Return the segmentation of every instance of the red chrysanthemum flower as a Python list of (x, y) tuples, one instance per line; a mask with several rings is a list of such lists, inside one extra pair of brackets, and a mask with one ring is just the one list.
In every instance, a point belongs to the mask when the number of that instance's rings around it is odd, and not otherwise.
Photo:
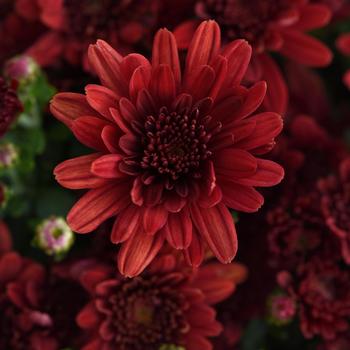
[(23, 257), (12, 250), (12, 240), (8, 229), (4, 222), (0, 221), (0, 345), (0, 350), (21, 350), (25, 349), (32, 350), (57, 350), (75, 344), (79, 337), (79, 329), (74, 322), (77, 313), (87, 300), (87, 294), (78, 282), (67, 272), (63, 273), (57, 265), (57, 274), (53, 268), (50, 273), (46, 273), (43, 267), (31, 260)]
[[(350, 56), (350, 33), (347, 33), (342, 35), (337, 39), (336, 43), (338, 50), (347, 56)], [(343, 81), (346, 86), (350, 89), (350, 69), (344, 74), (343, 79)]]
[(341, 163), (339, 171), (339, 176), (332, 175), (319, 181), (318, 186), (321, 192), (321, 206), (325, 221), (330, 229), (339, 239), (341, 245), (343, 258), (346, 263), (350, 265), (350, 158), (347, 158)]
[(112, 265), (104, 264), (97, 264), (91, 267), (81, 274), (81, 282), (90, 293), (91, 300), (80, 313), (77, 318), (78, 325), (86, 332), (88, 340), (82, 350), (106, 349), (135, 350), (154, 350), (166, 345), (184, 346), (188, 350), (211, 350), (213, 345), (205, 338), (218, 335), (221, 330), (221, 325), (215, 320), (216, 314), (211, 305), (218, 303), (228, 297), (233, 291), (235, 287), (235, 282), (241, 280), (246, 270), (239, 264), (222, 265), (215, 263), (210, 263), (198, 270), (188, 269), (180, 258), (166, 254), (154, 260), (147, 270), (141, 275), (132, 279), (126, 279), (117, 272)]
[(118, 47), (125, 52), (130, 52), (132, 47), (146, 45), (157, 18), (158, 0), (146, 0), (142, 1), (132, 0), (108, 0), (94, 1), (88, 0), (50, 1), (36, 0), (39, 8), (40, 18), (43, 24), (49, 28), (48, 32), (41, 37), (28, 51), (41, 65), (50, 65), (62, 57), (72, 64), (84, 64), (88, 68), (85, 54), (89, 44), (93, 43), (98, 39), (105, 39), (114, 47)]
[(81, 142), (97, 152), (66, 161), (55, 168), (56, 179), (63, 186), (73, 189), (90, 189), (69, 212), (68, 221), (74, 232), (85, 233), (92, 231), (108, 218), (117, 215), (111, 237), (113, 243), (123, 243), (118, 259), (120, 272), (128, 276), (136, 276), (149, 264), (166, 240), (177, 249), (183, 249), (192, 265), (199, 265), (203, 254), (203, 243), (207, 245), (222, 263), (229, 263), (236, 254), (237, 244), (234, 222), (227, 207), (246, 212), (255, 212), (263, 203), (263, 198), (253, 187), (269, 187), (280, 182), (284, 171), (277, 163), (256, 157), (273, 148), (275, 136), (282, 130), (282, 121), (278, 114), (267, 112), (251, 116), (265, 96), (266, 83), (258, 83), (249, 89), (239, 86), (250, 58), (251, 48), (244, 40), (235, 41), (220, 50), (220, 30), (215, 21), (203, 22), (197, 30), (188, 53), (185, 70), (181, 71), (175, 39), (169, 31), (161, 29), (154, 40), (152, 64), (141, 55), (133, 54), (123, 57), (102, 40), (89, 48), (90, 61), (103, 85), (87, 85), (85, 95), (63, 93), (56, 95), (51, 106), (52, 113), (69, 127)]
[(254, 50), (254, 55), (246, 79), (250, 81), (258, 81), (262, 79), (267, 81), (269, 88), (265, 103), (268, 110), (274, 110), (281, 113), (286, 110), (288, 92), (283, 76), (277, 64), (268, 54), (269, 51), (276, 51), (289, 58), (305, 65), (316, 67), (326, 66), (330, 63), (332, 56), (331, 51), (319, 41), (304, 33), (323, 26), (329, 22), (331, 16), (327, 6), (320, 4), (312, 4), (307, 0), (252, 0), (248, 1), (236, 0), (198, 0), (195, 9), (196, 14), (199, 19), (185, 22), (178, 27), (175, 32), (180, 47), (184, 48), (188, 47), (189, 39), (201, 19), (215, 19), (222, 28), (224, 39), (228, 41), (242, 38), (248, 40)]
[(6, 83), (4, 79), (0, 77), (0, 137), (4, 135), (14, 121), (16, 117), (21, 110), (22, 106), (18, 98), (15, 90)]
[(327, 340), (332, 340), (337, 339), (337, 335), (349, 329), (350, 305), (350, 275), (348, 270), (341, 270), (334, 261), (318, 257), (306, 263), (301, 269), (300, 282), (296, 292), (298, 297), (300, 310), (299, 314), (301, 330), (306, 338), (311, 338), (318, 335)]

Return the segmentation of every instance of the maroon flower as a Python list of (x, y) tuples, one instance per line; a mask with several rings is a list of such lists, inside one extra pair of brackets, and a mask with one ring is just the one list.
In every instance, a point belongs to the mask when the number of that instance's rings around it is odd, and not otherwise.
[(21, 110), (22, 107), (15, 90), (12, 87), (8, 86), (4, 79), (0, 77), (0, 137), (4, 135), (14, 121), (17, 115)]
[(100, 264), (93, 265), (81, 275), (81, 282), (90, 293), (92, 299), (79, 314), (77, 320), (81, 328), (89, 335), (89, 340), (81, 350), (117, 349), (124, 350), (153, 350), (158, 349), (163, 345), (174, 345), (183, 346), (189, 350), (211, 350), (213, 345), (205, 338), (218, 335), (221, 330), (221, 326), (215, 319), (216, 314), (211, 305), (227, 298), (233, 291), (235, 287), (235, 281), (241, 280), (243, 271), (241, 265), (233, 264), (224, 266), (216, 263), (209, 264), (198, 270), (189, 269), (182, 261), (173, 255), (163, 255), (153, 261), (146, 271), (141, 275), (132, 279), (126, 279), (116, 272), (113, 266)]
[(4, 223), (0, 221), (0, 345), (0, 350), (21, 350), (25, 349), (32, 350), (58, 350), (64, 347), (74, 345), (79, 338), (79, 330), (75, 323), (76, 314), (86, 301), (86, 293), (79, 283), (67, 272), (63, 274), (54, 271), (46, 272), (43, 267), (31, 260), (23, 257), (11, 250), (12, 243), (8, 229)]
[[(199, 19), (215, 19), (223, 29), (223, 36), (226, 41), (243, 38), (247, 40), (253, 47), (254, 55), (246, 79), (252, 81), (267, 80), (269, 88), (265, 103), (268, 110), (274, 110), (280, 113), (286, 112), (288, 91), (280, 69), (273, 59), (267, 53), (271, 51), (276, 51), (289, 58), (307, 66), (321, 67), (329, 64), (333, 54), (319, 41), (304, 33), (310, 30), (325, 26), (330, 20), (330, 11), (324, 4), (312, 4), (307, 0), (251, 0), (247, 1), (237, 0), (198, 0), (195, 9), (196, 14)], [(180, 25), (175, 31), (180, 47), (186, 48), (194, 30), (198, 24), (200, 20), (190, 20)]]
[(149, 43), (150, 35), (157, 17), (158, 0), (146, 0), (142, 1), (132, 0), (103, 0), (99, 1), (83, 0), (71, 0), (67, 1), (61, 0), (50, 1), (36, 0), (38, 4), (41, 22), (49, 28), (48, 32), (41, 37), (31, 48), (28, 52), (42, 65), (50, 65), (56, 62), (58, 58), (64, 57), (71, 64), (83, 64), (87, 68), (86, 52), (89, 44), (93, 43), (98, 39), (107, 40), (113, 47), (117, 47), (123, 52), (130, 52), (134, 46)]
[(254, 187), (270, 187), (280, 182), (284, 174), (283, 170), (278, 164), (258, 157), (273, 148), (275, 136), (282, 130), (282, 121), (278, 114), (268, 112), (252, 115), (263, 99), (266, 91), (266, 83), (258, 83), (249, 89), (239, 86), (250, 58), (251, 48), (244, 40), (234, 41), (222, 50), (220, 46), (220, 30), (215, 21), (202, 22), (195, 35), (187, 56), (186, 67), (182, 74), (175, 38), (169, 31), (162, 29), (156, 34), (151, 64), (144, 56), (133, 54), (123, 57), (102, 40), (89, 48), (89, 58), (103, 85), (87, 85), (85, 95), (66, 93), (56, 95), (51, 106), (52, 113), (71, 128), (77, 139), (97, 152), (66, 161), (55, 168), (57, 182), (70, 189), (90, 189), (72, 208), (67, 218), (72, 230), (81, 233), (91, 232), (106, 220), (117, 215), (111, 237), (112, 242), (123, 244), (118, 257), (119, 270), (128, 276), (134, 276), (140, 273), (156, 255), (166, 239), (174, 248), (184, 250), (191, 264), (198, 266), (202, 260), (204, 244), (208, 246), (221, 262), (228, 263), (234, 258), (237, 248), (236, 232), (232, 217), (227, 207), (246, 212), (256, 212), (263, 203), (263, 198)]
[(349, 329), (350, 305), (350, 274), (349, 270), (341, 270), (335, 261), (327, 259), (321, 257), (317, 257), (304, 265), (301, 269), (298, 279), (300, 280), (299, 285), (296, 291), (299, 303), (300, 312), (299, 313), (301, 329), (306, 338), (311, 338), (318, 335), (327, 340), (335, 340), (339, 334)]
[[(336, 45), (340, 52), (347, 56), (350, 56), (350, 33), (345, 33), (347, 34), (342, 34), (337, 40)], [(346, 71), (343, 77), (343, 81), (346, 86), (350, 89), (350, 69)]]
[(321, 201), (321, 207), (326, 223), (332, 232), (339, 238), (341, 245), (343, 258), (347, 264), (350, 264), (350, 158), (347, 158), (341, 163), (338, 176), (332, 175), (319, 181), (318, 186), (322, 194)]

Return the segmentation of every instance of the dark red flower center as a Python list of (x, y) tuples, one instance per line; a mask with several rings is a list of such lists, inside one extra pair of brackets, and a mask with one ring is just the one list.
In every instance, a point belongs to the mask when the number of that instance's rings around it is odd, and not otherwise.
[(144, 150), (142, 159), (140, 164), (143, 169), (156, 172), (166, 175), (172, 180), (176, 180), (183, 175), (190, 174), (196, 178), (201, 176), (199, 169), (202, 162), (213, 154), (208, 148), (207, 144), (212, 135), (206, 131), (203, 121), (199, 120), (199, 111), (197, 110), (190, 114), (179, 114), (175, 112), (170, 113), (166, 107), (162, 107), (157, 118), (153, 116), (148, 116), (144, 124), (145, 132), (143, 143)]
[(109, 287), (108, 296), (98, 299), (96, 303), (97, 309), (103, 314), (105, 318), (100, 329), (100, 336), (106, 341), (110, 342), (111, 346), (123, 350), (152, 350), (157, 349), (163, 344), (179, 344), (180, 337), (188, 328), (184, 318), (183, 311), (186, 306), (183, 296), (175, 289), (168, 285), (159, 283), (157, 277), (153, 277), (149, 279), (138, 277), (131, 280), (125, 280), (120, 282), (112, 281), (108, 281)]
[(268, 34), (269, 24), (279, 19), (285, 13), (293, 7), (293, 1), (287, 0), (202, 0), (197, 2), (197, 15), (201, 18), (214, 18), (220, 25), (224, 38), (229, 41), (239, 38), (243, 38), (249, 41), (253, 46), (258, 47), (264, 44)]

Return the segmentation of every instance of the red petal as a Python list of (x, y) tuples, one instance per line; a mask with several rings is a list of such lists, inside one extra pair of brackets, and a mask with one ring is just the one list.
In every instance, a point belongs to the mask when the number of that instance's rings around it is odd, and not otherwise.
[(251, 212), (255, 212), (260, 209), (264, 202), (263, 196), (252, 187), (245, 186), (228, 181), (219, 181), (223, 194), (223, 203), (229, 207), (235, 210), (251, 213)]
[(77, 317), (76, 321), (80, 328), (85, 329), (95, 329), (99, 324), (101, 320), (97, 311), (95, 307), (94, 302), (90, 302), (81, 310), (77, 316)]
[(87, 116), (83, 116), (75, 120), (72, 125), (72, 131), (77, 139), (86, 146), (96, 150), (103, 151), (107, 150), (102, 140), (101, 135), (103, 128), (109, 124), (105, 121), (96, 117)]
[(124, 136), (120, 137), (119, 144), (120, 148), (128, 155), (133, 155), (137, 154), (140, 150), (140, 138), (130, 133), (131, 134), (123, 135)]
[(51, 102), (50, 109), (51, 113), (59, 120), (65, 124), (70, 128), (73, 122), (73, 121), (82, 116), (88, 115), (97, 116), (96, 111), (90, 107), (84, 95), (75, 93), (57, 93), (53, 98)]
[(208, 245), (216, 257), (223, 263), (230, 263), (235, 256), (237, 251), (237, 237), (233, 219), (228, 209), (223, 204), (219, 204), (214, 207), (206, 209), (201, 208), (196, 205), (191, 205), (191, 217), (199, 233), (206, 241)]
[(143, 66), (140, 66), (134, 71), (129, 84), (129, 93), (132, 100), (134, 102), (136, 101), (139, 92), (144, 89), (148, 89), (149, 84), (151, 76), (151, 69)]
[(208, 336), (215, 336), (219, 334), (222, 330), (221, 325), (215, 320), (216, 314), (213, 308), (207, 305), (203, 304), (195, 304), (188, 310), (187, 319), (190, 324), (192, 329), (194, 329), (201, 334)]
[(189, 212), (188, 208), (184, 207), (179, 213), (173, 213), (169, 214), (167, 225), (164, 228), (167, 240), (175, 249), (186, 249), (190, 246), (192, 239), (192, 223)]
[(144, 208), (143, 217), (143, 226), (145, 233), (149, 235), (153, 235), (158, 231), (166, 224), (168, 216), (168, 212), (167, 211), (163, 206), (164, 205), (160, 205), (156, 206), (147, 208)]
[(142, 228), (140, 227), (141, 223), (141, 211), (140, 207), (130, 204), (129, 206), (120, 212), (113, 226), (111, 237), (111, 241), (116, 244), (121, 243), (125, 241), (138, 232)]
[(261, 159), (257, 159), (257, 170), (255, 174), (249, 177), (235, 180), (236, 183), (247, 186), (268, 187), (273, 186), (281, 182), (284, 176), (284, 169), (279, 165), (273, 161)]
[(163, 245), (164, 239), (163, 235), (158, 234), (154, 235), (147, 235), (143, 230), (139, 230), (138, 233), (133, 236), (123, 243), (118, 256), (118, 266), (120, 273), (128, 277), (133, 277), (141, 273), (154, 258), (157, 254)]
[(151, 68), (150, 62), (143, 55), (135, 53), (131, 53), (122, 59), (121, 64), (121, 70), (123, 77), (126, 82), (129, 82), (133, 74), (137, 68), (142, 67), (149, 69)]
[(113, 107), (115, 108), (120, 97), (111, 90), (105, 87), (98, 85), (89, 84), (85, 87), (86, 95), (87, 100), (91, 107), (93, 108), (103, 116), (109, 120), (113, 120), (113, 119), (109, 110)]
[(263, 101), (265, 97), (267, 89), (267, 85), (266, 82), (262, 81), (255, 84), (248, 90), (242, 105), (232, 118), (232, 120), (239, 120), (244, 118), (250, 115), (254, 112), (256, 111)]
[(70, 226), (75, 232), (82, 233), (87, 233), (92, 231), (98, 227), (103, 222), (109, 218), (117, 214), (125, 207), (129, 204), (129, 186), (124, 183), (116, 184), (113, 182), (112, 184), (91, 190), (82, 196), (82, 197), (73, 207), (68, 214), (67, 219)]
[(255, 148), (263, 146), (272, 142), (275, 137), (281, 133), (283, 126), (283, 122), (281, 116), (278, 114), (270, 112), (266, 112), (254, 116), (249, 119), (254, 120), (256, 123), (255, 131), (246, 138), (235, 144), (234, 146), (242, 149), (251, 150)]
[(242, 39), (240, 39), (232, 42), (225, 47), (222, 52), (223, 56), (227, 58), (228, 62), (228, 73), (226, 79), (225, 86), (232, 87), (240, 84), (246, 72), (249, 63), (251, 58), (252, 49), (248, 42)]
[(3, 286), (6, 282), (12, 281), (11, 280), (16, 278), (21, 269), (23, 265), (23, 263), (22, 259), (17, 253), (13, 252), (8, 252), (3, 255), (0, 260), (0, 282)]
[[(186, 340), (186, 342), (185, 347), (186, 345), (186, 350), (199, 350), (197, 349), (204, 350), (213, 350), (213, 345), (205, 338), (206, 337), (196, 333), (191, 332), (187, 335)], [(82, 349), (85, 350), (91, 350), (89, 349)]]
[(253, 175), (256, 171), (257, 166), (257, 162), (254, 156), (247, 152), (242, 150), (236, 149), (224, 149), (217, 153), (215, 161), (215, 169), (216, 173), (229, 178), (240, 178), (249, 176)]
[(131, 190), (131, 198), (133, 203), (139, 206), (141, 206), (143, 203), (143, 188), (144, 186), (142, 182), (140, 177), (138, 177), (134, 180), (133, 185), (133, 186)]
[(314, 67), (321, 67), (329, 65), (332, 60), (332, 52), (322, 43), (318, 40), (310, 36), (305, 34), (298, 31), (289, 30), (283, 32), (284, 40), (284, 44), (280, 51), (283, 54), (289, 58), (294, 60), (302, 64)]
[(149, 92), (145, 89), (144, 89), (139, 92), (139, 93), (137, 97), (137, 101), (136, 104), (139, 114), (144, 116), (147, 115), (151, 115), (154, 113), (160, 112), (156, 110), (155, 104), (153, 99)]
[(181, 81), (181, 71), (179, 58), (177, 46), (176, 41), (174, 36), (171, 32), (166, 29), (160, 29), (157, 33), (154, 39), (152, 54), (152, 65), (154, 69), (160, 65), (164, 64), (168, 65), (171, 69), (173, 74), (176, 86), (178, 87)]
[(193, 96), (193, 102), (196, 102), (208, 96), (209, 95), (215, 81), (215, 73), (214, 69), (207, 65), (203, 65), (196, 69), (193, 69), (192, 73), (187, 76), (185, 86), (183, 90)]
[(58, 165), (54, 170), (54, 174), (58, 183), (64, 187), (71, 189), (79, 189), (96, 188), (106, 184), (106, 180), (98, 177), (91, 173), (91, 166), (92, 162), (99, 158), (101, 154), (96, 153), (71, 159), (63, 162)]
[(265, 110), (272, 111), (284, 114), (286, 111), (289, 97), (288, 90), (287, 86), (282, 73), (276, 62), (272, 58), (266, 54), (260, 54), (262, 55), (256, 56), (256, 60), (258, 60), (262, 70), (262, 77), (267, 83), (268, 88), (266, 96), (264, 102), (264, 106)]
[(121, 131), (114, 126), (110, 125), (107, 125), (102, 129), (101, 136), (102, 139), (104, 144), (110, 153), (120, 153), (121, 151), (119, 147), (119, 140), (121, 135)]
[(329, 23), (331, 16), (331, 12), (327, 6), (319, 4), (308, 4), (304, 6), (299, 12), (300, 16), (298, 20), (292, 27), (300, 31), (307, 31), (322, 27)]
[(221, 43), (220, 34), (220, 29), (218, 25), (215, 21), (210, 20), (201, 23), (197, 29), (194, 35), (190, 45), (188, 51), (186, 62), (186, 71), (190, 72), (200, 66), (209, 64), (213, 59), (219, 52), (220, 47)]
[(98, 40), (95, 45), (90, 45), (88, 51), (88, 56), (90, 64), (93, 69), (100, 79), (103, 85), (115, 92), (119, 96), (126, 96), (127, 91), (127, 87), (126, 83), (122, 78), (120, 64), (122, 60), (122, 56), (116, 51), (112, 47), (102, 40)]
[(201, 264), (203, 260), (204, 256), (204, 248), (198, 232), (195, 226), (193, 224), (192, 231), (192, 238), (190, 246), (185, 250), (184, 255), (185, 253), (185, 258), (188, 264), (193, 267), (199, 267)]
[(93, 162), (91, 166), (91, 172), (97, 176), (108, 179), (118, 178), (125, 177), (125, 174), (120, 172), (119, 168), (119, 164), (122, 160), (123, 158), (121, 155), (117, 154), (108, 154), (110, 155), (105, 155), (100, 157), (94, 161)]
[(336, 45), (339, 51), (340, 51), (345, 55), (346, 55), (350, 56), (350, 33), (347, 33), (342, 35), (337, 39), (336, 44)]
[(178, 212), (183, 208), (186, 203), (186, 199), (179, 196), (175, 193), (170, 195), (165, 199), (164, 205), (166, 209), (170, 212), (174, 213)]
[(175, 99), (176, 90), (174, 77), (170, 66), (163, 64), (161, 64), (154, 69), (151, 80), (150, 88), (152, 95), (159, 104), (161, 106), (165, 106), (170, 107), (171, 103)]
[(234, 141), (237, 143), (247, 138), (248, 137), (255, 131), (256, 127), (256, 121), (251, 118), (243, 120), (241, 120), (233, 123), (226, 127), (230, 128), (230, 132), (233, 136)]

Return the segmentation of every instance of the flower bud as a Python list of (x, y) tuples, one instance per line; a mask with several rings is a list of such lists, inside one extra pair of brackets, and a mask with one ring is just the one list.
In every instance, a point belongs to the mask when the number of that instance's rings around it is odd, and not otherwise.
[(6, 62), (4, 72), (8, 78), (16, 80), (20, 82), (30, 80), (36, 75), (39, 69), (37, 64), (32, 58), (28, 56), (23, 55), (21, 56), (17, 56), (13, 58)]
[(11, 168), (15, 163), (18, 158), (18, 153), (16, 147), (11, 143), (7, 143), (0, 145), (0, 169), (7, 168)]
[(296, 304), (295, 300), (291, 297), (287, 295), (283, 294), (275, 294), (270, 297), (268, 302), (268, 306), (269, 318), (272, 323), (279, 326), (287, 324), (292, 321), (296, 313)]
[(72, 246), (74, 241), (74, 235), (72, 231), (66, 222), (62, 217), (54, 217), (44, 220), (37, 228), (35, 237), (33, 242), (35, 246), (42, 250), (48, 255), (53, 256), (58, 259), (61, 259), (69, 250)]

